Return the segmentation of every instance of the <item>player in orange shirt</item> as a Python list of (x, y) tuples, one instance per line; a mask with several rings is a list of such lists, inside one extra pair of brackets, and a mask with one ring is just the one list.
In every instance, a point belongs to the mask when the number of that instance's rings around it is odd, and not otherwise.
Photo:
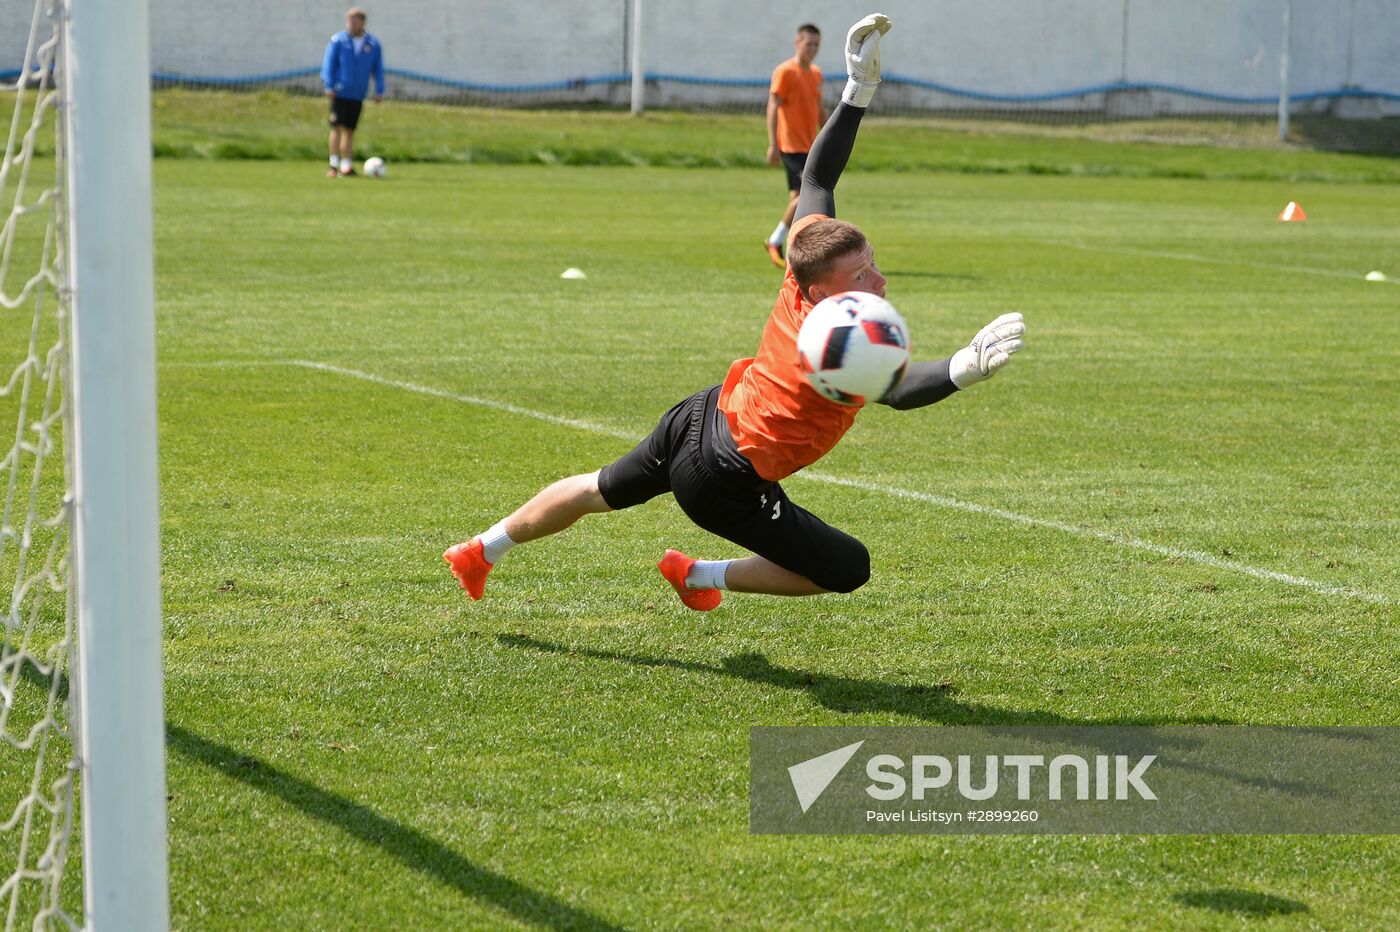
[[(513, 546), (561, 531), (585, 515), (635, 506), (669, 491), (695, 524), (751, 551), (752, 557), (701, 562), (669, 549), (657, 566), (688, 608), (710, 611), (720, 603), (722, 590), (793, 596), (852, 591), (869, 580), (869, 552), (859, 540), (829, 525), (790, 500), (779, 482), (829, 452), (852, 424), (860, 408), (827, 399), (810, 386), (799, 368), (796, 338), (804, 316), (823, 298), (853, 290), (884, 296), (886, 282), (875, 263), (873, 247), (856, 227), (835, 218), (834, 188), (850, 154), (862, 116), (879, 82), (879, 43), (890, 22), (881, 14), (871, 14), (852, 27), (845, 47), (849, 79), (842, 100), (816, 140), (804, 171), (784, 282), (754, 358), (735, 361), (725, 381), (681, 401), (664, 414), (654, 431), (628, 454), (598, 471), (558, 480), (482, 534), (449, 548), (443, 556), (472, 599), (481, 599), (488, 571)], [(910, 363), (902, 380), (877, 402), (902, 410), (932, 404), (997, 372), (1021, 346), (1024, 327), (1019, 314), (1005, 314), (981, 330), (970, 344), (942, 361)]]
[(783, 217), (765, 244), (770, 260), (780, 268), (785, 267), (784, 248), (797, 205), (802, 174), (809, 151), (826, 116), (822, 101), (822, 71), (812, 63), (820, 47), (820, 31), (814, 24), (806, 23), (798, 27), (794, 42), (795, 54), (776, 68), (772, 74), (766, 116), (768, 143), (767, 160), (770, 165), (783, 164), (786, 174), (789, 198)]

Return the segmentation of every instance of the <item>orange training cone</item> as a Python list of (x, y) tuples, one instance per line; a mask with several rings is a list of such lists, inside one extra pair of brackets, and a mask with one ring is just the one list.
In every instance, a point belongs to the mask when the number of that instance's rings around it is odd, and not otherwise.
[(1284, 222), (1305, 221), (1307, 217), (1301, 206), (1295, 202), (1290, 201), (1279, 215), (1279, 220)]

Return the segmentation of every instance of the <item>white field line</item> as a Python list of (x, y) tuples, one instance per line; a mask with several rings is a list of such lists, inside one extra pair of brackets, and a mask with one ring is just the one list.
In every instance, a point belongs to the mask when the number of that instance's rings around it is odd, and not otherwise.
[[(1379, 605), (1400, 604), (1400, 598), (1326, 583), (1222, 558), (1206, 552), (1168, 547), (1134, 537), (1022, 514), (939, 495), (893, 486), (848, 479), (808, 469), (795, 477), (930, 504), (943, 508), (996, 518), (1029, 527), (1046, 529), (1097, 540), (1121, 547), (1237, 573), (1264, 581), (1281, 583), (1328, 596), (1351, 598)], [(289, 360), (290, 365), (326, 372), (442, 399), (506, 412), (557, 425), (628, 440), (640, 439), (640, 433), (585, 421), (561, 417), (499, 401), (456, 393), (347, 368), (304, 360)]]
[(1086, 251), (1149, 258), (1155, 258), (1274, 271), (1345, 279), (1368, 284), (1383, 284), (1400, 285), (1400, 280), (1388, 278), (1378, 283), (1365, 281), (1364, 273), (1360, 274), (1329, 269), (1227, 259), (1188, 253), (1095, 245), (1066, 241), (1036, 239), (1031, 241), (1042, 245)]
[(619, 438), (641, 440), (637, 433), (581, 420), (567, 418), (536, 411), (504, 402), (451, 392), (410, 382), (396, 380), (357, 370), (304, 360), (288, 360), (291, 365), (327, 372), (456, 402), (493, 409), (558, 425)]
[(1207, 552), (1169, 547), (1129, 536), (1027, 515), (929, 493), (847, 479), (808, 470), (798, 475), (809, 479), (931, 504), (946, 508), (994, 517), (1026, 526), (1049, 529), (1073, 535), (1095, 539), (1127, 548), (1239, 573), (1261, 580), (1279, 582), (1327, 595), (1352, 598), (1383, 605), (1397, 604), (1400, 600), (1384, 595), (1325, 583), (1221, 558)]
[(226, 360), (168, 361), (161, 360), (158, 364), (160, 369), (193, 369), (216, 368), (247, 368), (288, 364), (283, 360), (254, 359), (246, 360)]

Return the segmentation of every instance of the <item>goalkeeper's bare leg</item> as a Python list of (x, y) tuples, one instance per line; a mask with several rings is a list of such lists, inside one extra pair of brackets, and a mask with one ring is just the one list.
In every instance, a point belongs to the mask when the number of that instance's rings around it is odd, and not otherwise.
[(598, 471), (557, 480), (542, 490), (509, 516), (478, 536), (449, 548), (443, 556), (462, 586), (474, 601), (482, 597), (486, 575), (513, 546), (557, 533), (569, 527), (585, 515), (613, 510), (602, 497), (598, 489)]
[[(482, 598), (486, 576), (498, 561), (514, 546), (563, 531), (585, 516), (614, 510), (603, 498), (598, 485), (599, 472), (595, 471), (558, 480), (542, 490), (509, 516), (482, 534), (449, 548), (443, 556), (462, 586), (475, 601)], [(796, 596), (827, 592), (806, 578), (761, 557), (752, 557), (724, 562), (723, 584), (731, 591)], [(682, 596), (682, 602), (714, 602), (708, 608), (718, 604), (718, 593), (713, 587), (693, 588), (695, 580), (686, 578), (695, 565), (706, 566), (678, 554), (685, 565), (677, 580), (666, 574), (670, 567), (663, 567), (663, 573)], [(698, 595), (713, 591), (714, 595), (688, 600), (688, 593)]]

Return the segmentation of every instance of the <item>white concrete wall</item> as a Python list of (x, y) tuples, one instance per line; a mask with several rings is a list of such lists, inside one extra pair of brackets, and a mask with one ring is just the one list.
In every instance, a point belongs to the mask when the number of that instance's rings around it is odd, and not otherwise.
[[(898, 75), (1002, 96), (1053, 92), (1123, 80), (1160, 83), (1227, 95), (1277, 95), (1282, 0), (881, 0), (897, 26), (886, 41), (885, 68)], [(626, 72), (628, 0), (369, 0), (369, 28), (383, 40), (389, 65), (454, 80), (500, 85), (545, 83)], [(795, 24), (811, 19), (825, 31), (818, 64), (832, 76), (843, 72), (841, 46), (846, 26), (870, 5), (839, 0), (808, 0), (799, 6), (735, 0), (646, 0), (647, 71), (723, 79), (763, 79), (789, 51)], [(243, 0), (235, 5), (204, 0), (152, 0), (152, 51), (156, 71), (209, 78), (243, 77), (318, 66), (329, 35), (341, 27), (347, 0)], [(1400, 0), (1294, 0), (1293, 90), (1331, 90), (1347, 84), (1400, 94)], [(20, 63), (35, 0), (0, 0), (0, 71)], [(735, 99), (754, 92), (688, 91), (684, 85), (663, 85), (658, 92), (679, 101), (692, 93)], [(399, 82), (400, 92), (423, 93), (423, 85)]]
[[(535, 83), (626, 71), (621, 0), (556, 0), (550, 3), (503, 0), (398, 0), (385, 4), (360, 3), (369, 13), (367, 28), (383, 41), (388, 65), (441, 77), (496, 84)], [(198, 76), (230, 76), (307, 67), (319, 68), (329, 36), (343, 28), (347, 0), (246, 0), (226, 6), (249, 12), (236, 23), (210, 0), (151, 0), (153, 27), (152, 53), (156, 69)]]

